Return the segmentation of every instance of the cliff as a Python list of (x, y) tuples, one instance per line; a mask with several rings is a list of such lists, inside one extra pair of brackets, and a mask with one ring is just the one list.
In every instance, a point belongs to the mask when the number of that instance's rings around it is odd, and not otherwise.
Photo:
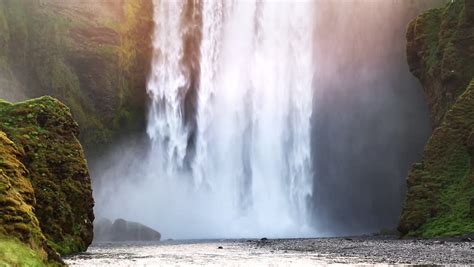
[[(28, 249), (33, 250), (33, 255), (44, 262), (61, 263), (58, 253), (62, 255), (84, 251), (92, 241), (93, 204), (91, 181), (81, 145), (78, 140), (79, 126), (73, 119), (68, 107), (51, 97), (41, 98), (13, 104), (0, 101), (0, 203), (0, 246), (4, 245), (8, 247), (22, 246), (20, 242), (29, 247), (23, 249), (28, 256)], [(0, 263), (11, 260), (14, 255), (0, 257)], [(2, 253), (8, 253), (9, 249), (2, 249)], [(20, 261), (19, 266), (27, 263)]]
[(442, 236), (457, 236), (474, 232), (474, 64), (474, 2), (469, 0), (458, 0), (449, 3), (443, 8), (431, 10), (414, 19), (409, 25), (407, 35), (407, 53), (410, 70), (421, 81), (430, 110), (433, 133), (425, 147), (421, 162), (414, 164), (407, 178), (408, 190), (398, 229), (404, 235), (429, 237)]
[(151, 0), (133, 0), (99, 1), (88, 0), (74, 1), (46, 0), (17, 0), (13, 1), (0, 1), (0, 98), (17, 101), (51, 94), (69, 106), (81, 129), (81, 140), (89, 155), (99, 151), (121, 136), (143, 130), (145, 126), (146, 80), (151, 58), (150, 38), (153, 27), (152, 17), (153, 11)]

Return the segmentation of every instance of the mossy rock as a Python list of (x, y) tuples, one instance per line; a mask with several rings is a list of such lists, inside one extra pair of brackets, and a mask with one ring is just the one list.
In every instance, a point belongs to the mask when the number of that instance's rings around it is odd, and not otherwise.
[(408, 189), (398, 228), (402, 234), (410, 236), (436, 237), (441, 236), (457, 236), (474, 233), (473, 199), (474, 199), (474, 77), (474, 34), (473, 5), (471, 0), (455, 0), (448, 3), (445, 7), (428, 11), (414, 19), (409, 25), (407, 33), (407, 49), (408, 63), (412, 72), (421, 82), (430, 109), (433, 132), (424, 150), (421, 162), (413, 165), (407, 179)]
[(421, 81), (430, 111), (433, 129), (437, 128), (442, 122), (446, 113), (464, 91), (474, 75), (474, 21), (468, 18), (470, 10), (465, 4), (472, 5), (470, 0), (451, 1), (444, 7), (427, 11), (410, 22), (407, 32), (407, 58), (411, 72)]
[(468, 145), (474, 129), (474, 79), (465, 91), (447, 113), (441, 125), (433, 133), (426, 146), (421, 163), (414, 166), (408, 177), (408, 191), (398, 230), (406, 235), (430, 237), (447, 236), (456, 236), (474, 233), (474, 216), (472, 216), (472, 200), (474, 196), (474, 169), (472, 163), (473, 156)]
[[(34, 207), (36, 200), (33, 187), (28, 177), (30, 173), (23, 164), (21, 160), (25, 155), (23, 150), (15, 145), (6, 135), (5, 133), (0, 131), (0, 266), (9, 266), (13, 265), (30, 266), (40, 266), (39, 263), (44, 264), (50, 264), (54, 263), (61, 265), (62, 261), (57, 253), (48, 245), (44, 236), (40, 228), (38, 220), (34, 212)], [(23, 246), (27, 248), (22, 248), (19, 242), (23, 242)]]
[(43, 257), (35, 250), (22, 243), (17, 240), (9, 238), (4, 237), (0, 237), (0, 267), (19, 266), (37, 267), (48, 266), (57, 266), (61, 264), (57, 264), (50, 262), (45, 262)]
[(35, 201), (30, 201), (42, 232), (47, 241), (48, 245), (63, 255), (78, 252), (85, 251), (92, 240), (93, 205), (91, 182), (87, 165), (81, 145), (78, 140), (79, 126), (73, 119), (68, 107), (52, 97), (44, 97), (14, 104), (6, 102), (0, 102), (0, 130), (4, 132), (23, 153), (21, 160), (25, 167), (35, 195)]

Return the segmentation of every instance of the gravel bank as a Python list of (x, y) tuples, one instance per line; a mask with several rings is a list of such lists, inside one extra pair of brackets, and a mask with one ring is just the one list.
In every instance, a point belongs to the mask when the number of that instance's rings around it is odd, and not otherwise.
[(458, 264), (465, 265), (474, 264), (474, 243), (471, 239), (443, 240), (410, 239), (401, 240), (394, 237), (352, 237), (350, 238), (295, 239), (270, 240), (248, 241), (248, 243), (258, 249), (268, 250), (276, 253), (297, 251), (306, 253), (313, 258), (322, 258), (329, 263), (372, 264), (404, 264), (441, 265)]

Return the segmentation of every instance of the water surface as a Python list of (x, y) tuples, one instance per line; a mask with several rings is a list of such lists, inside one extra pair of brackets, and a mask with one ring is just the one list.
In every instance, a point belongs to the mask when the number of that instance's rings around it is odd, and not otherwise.
[[(311, 266), (325, 264), (329, 262), (323, 255), (307, 252), (280, 250), (276, 250), (261, 248), (255, 245), (255, 241), (250, 242), (244, 240), (240, 241), (169, 241), (154, 243), (108, 243), (94, 244), (88, 249), (87, 253), (76, 255), (65, 259), (66, 263), (72, 266), (184, 266), (196, 265), (217, 266), (287, 266), (291, 265), (306, 266)], [(349, 257), (346, 258), (340, 257), (339, 262), (352, 262)]]
[(149, 243), (107, 243), (93, 244), (86, 253), (75, 255), (64, 259), (70, 266), (191, 266), (195, 265), (218, 266), (296, 266), (334, 265), (348, 264), (353, 265), (375, 265), (379, 266), (424, 265), (465, 266), (474, 264), (474, 243), (457, 239), (399, 239), (395, 237), (364, 236), (348, 238), (285, 239), (275, 240), (207, 240), (169, 241)]

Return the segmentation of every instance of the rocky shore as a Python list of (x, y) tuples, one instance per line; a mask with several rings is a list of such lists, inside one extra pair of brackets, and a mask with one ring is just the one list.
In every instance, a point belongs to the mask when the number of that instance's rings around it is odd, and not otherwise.
[(338, 238), (296, 239), (261, 240), (169, 240), (161, 242), (119, 242), (93, 243), (86, 253), (76, 254), (68, 257), (64, 260), (71, 266), (126, 266), (159, 265), (188, 266), (199, 265), (226, 266), (309, 266), (333, 264), (393, 265), (469, 265), (474, 264), (474, 243), (468, 239), (421, 239), (399, 239), (389, 236), (364, 236), (360, 237)]
[(399, 239), (389, 236), (381, 237), (361, 237), (339, 238), (301, 239), (286, 239), (249, 241), (251, 245), (258, 249), (268, 250), (277, 253), (290, 253), (296, 251), (306, 253), (308, 257), (313, 257), (316, 259), (324, 259), (329, 264), (401, 264), (431, 265), (462, 264), (474, 264), (474, 241), (470, 238), (444, 239)]

